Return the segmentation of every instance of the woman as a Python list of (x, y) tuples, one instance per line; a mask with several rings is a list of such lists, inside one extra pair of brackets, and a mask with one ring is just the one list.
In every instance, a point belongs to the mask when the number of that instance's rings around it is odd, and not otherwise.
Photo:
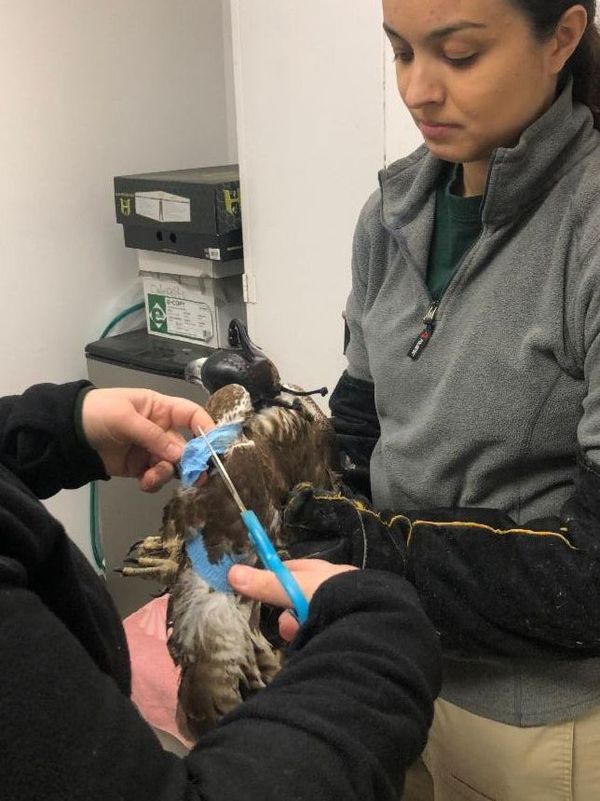
[[(394, 800), (406, 767), (424, 747), (440, 673), (437, 639), (409, 584), (399, 576), (310, 563), (291, 565), (310, 602), (309, 619), (290, 648), (290, 660), (271, 685), (226, 718), (182, 760), (166, 752), (130, 702), (130, 667), (123, 629), (102, 581), (38, 499), (110, 475), (138, 477), (144, 490), (154, 491), (173, 475), (173, 463), (181, 456), (183, 439), (177, 429), (211, 428), (212, 422), (204, 410), (190, 401), (140, 389), (93, 389), (83, 381), (61, 386), (39, 385), (18, 396), (0, 398), (0, 796), (3, 801), (109, 801), (138, 801), (310, 799)], [(285, 604), (285, 596), (271, 575), (239, 565), (231, 575), (232, 586), (253, 597)]]
[[(412, 579), (445, 649), (444, 682), (424, 760), (433, 778), (436, 800), (550, 801), (565, 798), (587, 801), (600, 797), (600, 205), (600, 39), (594, 25), (595, 3), (566, 0), (383, 0), (384, 26), (394, 53), (400, 94), (425, 138), (424, 147), (380, 172), (380, 187), (361, 212), (354, 241), (352, 291), (347, 305), (348, 367), (332, 398), (332, 412), (353, 480), (369, 462), (373, 505), (402, 514), (407, 547), (397, 565)], [(312, 517), (317, 519), (320, 500), (313, 500)]]

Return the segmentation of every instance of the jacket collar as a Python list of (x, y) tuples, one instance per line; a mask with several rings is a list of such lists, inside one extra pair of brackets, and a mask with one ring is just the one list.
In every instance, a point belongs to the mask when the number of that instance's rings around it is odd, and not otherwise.
[[(569, 81), (552, 106), (523, 132), (517, 145), (512, 148), (497, 148), (492, 155), (482, 206), (482, 220), (484, 225), (498, 227), (520, 216), (530, 206), (598, 145), (600, 134), (593, 128), (593, 117), (588, 107), (572, 100), (572, 80)], [(394, 163), (379, 173), (382, 201), (382, 221), (391, 232), (416, 221), (417, 216), (423, 214), (425, 218), (418, 227), (423, 231), (431, 225), (433, 215), (432, 194), (445, 163), (431, 154), (424, 144), (411, 155)]]

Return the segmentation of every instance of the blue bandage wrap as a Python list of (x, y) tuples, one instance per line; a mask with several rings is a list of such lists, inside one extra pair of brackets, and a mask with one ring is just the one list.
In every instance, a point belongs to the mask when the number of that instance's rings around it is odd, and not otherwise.
[[(188, 441), (180, 461), (181, 483), (184, 488), (192, 486), (198, 479), (202, 473), (206, 471), (211, 454), (204, 438), (201, 436)], [(206, 437), (216, 452), (221, 455), (240, 435), (242, 430), (242, 423), (232, 423), (216, 427), (207, 433)]]
[[(190, 538), (186, 542), (185, 547), (187, 555), (195, 572), (216, 591), (224, 593), (232, 593), (233, 591), (227, 580), (229, 569), (235, 564), (244, 562), (249, 558), (245, 555), (224, 554), (216, 564), (209, 561), (201, 530), (193, 529), (189, 531)], [(207, 469), (211, 454), (204, 437), (200, 436), (189, 441), (184, 450), (180, 463), (181, 483), (184, 488), (192, 486)], [(232, 423), (215, 427), (206, 434), (206, 438), (217, 453), (222, 454), (241, 435), (242, 427), (241, 423)]]
[(228, 593), (234, 593), (227, 580), (229, 569), (235, 564), (247, 562), (248, 555), (224, 554), (216, 564), (209, 561), (201, 531), (196, 530), (196, 536), (186, 542), (186, 552), (195, 572), (217, 592)]

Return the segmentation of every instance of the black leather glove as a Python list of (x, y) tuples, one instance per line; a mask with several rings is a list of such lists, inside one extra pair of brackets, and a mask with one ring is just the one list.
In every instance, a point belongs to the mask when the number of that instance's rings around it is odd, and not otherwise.
[(411, 522), (404, 516), (374, 511), (362, 497), (353, 495), (344, 488), (339, 491), (320, 490), (308, 484), (300, 484), (295, 487), (290, 494), (284, 510), (283, 521), (287, 546), (280, 554), (284, 558), (320, 558), (338, 564), (351, 564), (357, 567), (379, 569), (404, 574), (406, 562), (406, 540)]
[[(405, 574), (407, 546), (406, 541), (411, 522), (404, 516), (375, 512), (363, 497), (355, 495), (346, 486), (338, 491), (320, 490), (309, 484), (299, 484), (290, 492), (283, 514), (284, 538), (287, 547), (279, 549), (281, 559), (318, 558), (337, 564), (350, 564), (360, 568), (371, 568)], [(262, 603), (261, 608), (261, 630), (274, 647), (285, 648), (286, 644), (278, 635), (278, 621), (281, 610)]]

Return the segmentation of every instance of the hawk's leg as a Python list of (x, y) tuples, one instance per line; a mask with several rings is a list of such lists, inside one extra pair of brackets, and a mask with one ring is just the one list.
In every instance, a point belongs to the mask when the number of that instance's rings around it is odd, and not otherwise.
[(164, 584), (170, 585), (175, 578), (180, 564), (183, 544), (181, 539), (173, 538), (165, 540), (160, 536), (152, 535), (134, 544), (128, 553), (121, 571), (124, 576), (136, 576), (144, 578), (154, 579)]

